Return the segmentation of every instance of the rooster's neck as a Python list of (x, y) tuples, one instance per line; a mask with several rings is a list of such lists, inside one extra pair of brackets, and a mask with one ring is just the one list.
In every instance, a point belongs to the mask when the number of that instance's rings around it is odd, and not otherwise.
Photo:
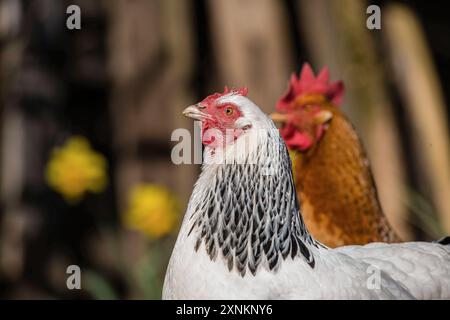
[(333, 112), (333, 117), (326, 132), (319, 143), (310, 152), (302, 154), (294, 153), (297, 157), (293, 159), (295, 169), (296, 185), (300, 200), (303, 205), (303, 216), (310, 230), (317, 237), (327, 245), (333, 247), (354, 244), (363, 244), (371, 242), (394, 242), (399, 240), (391, 227), (383, 212), (378, 196), (370, 165), (362, 144), (354, 128), (342, 113), (335, 106), (328, 109)]
[(189, 228), (188, 237), (196, 237), (195, 251), (206, 250), (211, 260), (225, 259), (230, 271), (237, 270), (243, 277), (248, 269), (254, 276), (260, 266), (275, 271), (285, 259), (303, 258), (313, 269), (315, 262), (311, 248), (320, 246), (309, 234), (299, 213), (299, 205), (293, 180), (290, 159), (284, 143), (275, 129), (259, 146), (257, 152), (258, 163), (205, 165), (195, 188), (191, 200), (188, 220)]

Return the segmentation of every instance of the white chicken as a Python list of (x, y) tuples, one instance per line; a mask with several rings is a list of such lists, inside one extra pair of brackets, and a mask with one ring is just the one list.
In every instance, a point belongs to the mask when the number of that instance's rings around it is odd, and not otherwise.
[(226, 89), (224, 93), (211, 95), (199, 103), (184, 110), (185, 115), (202, 122), (202, 141), (205, 146), (202, 172), (195, 186), (167, 269), (163, 291), (163, 299), (415, 299), (450, 298), (450, 244), (416, 242), (393, 244), (374, 243), (364, 246), (349, 246), (332, 249), (325, 247), (311, 236), (303, 222), (292, 176), (290, 159), (284, 143), (272, 121), (251, 101), (246, 97), (246, 90), (230, 91)]

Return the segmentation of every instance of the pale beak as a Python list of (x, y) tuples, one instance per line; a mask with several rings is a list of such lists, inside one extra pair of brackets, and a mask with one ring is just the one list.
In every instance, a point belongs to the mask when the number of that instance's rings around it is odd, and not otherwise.
[(211, 116), (208, 114), (201, 112), (198, 105), (192, 105), (183, 110), (183, 115), (189, 118), (191, 118), (195, 120), (199, 120), (201, 121), (205, 119), (211, 119)]
[(326, 110), (322, 110), (315, 116), (315, 120), (317, 124), (324, 124), (328, 122), (332, 119), (333, 115), (334, 114), (330, 111)]
[(270, 117), (274, 122), (281, 123), (287, 122), (287, 116), (286, 114), (276, 113), (272, 113), (271, 115), (270, 113)]

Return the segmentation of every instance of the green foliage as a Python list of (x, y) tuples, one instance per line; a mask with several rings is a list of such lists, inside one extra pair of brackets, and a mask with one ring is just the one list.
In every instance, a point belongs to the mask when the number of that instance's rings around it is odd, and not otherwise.
[(88, 270), (84, 275), (84, 281), (83, 281), (85, 289), (91, 294), (94, 299), (103, 300), (115, 300), (119, 298), (112, 287), (105, 278), (104, 278), (98, 273), (92, 270)]
[(446, 234), (443, 228), (441, 223), (438, 218), (435, 210), (430, 202), (422, 195), (416, 191), (412, 189), (408, 189), (408, 199), (406, 202), (407, 207), (412, 211), (413, 217), (409, 222), (422, 231), (431, 239), (437, 239)]

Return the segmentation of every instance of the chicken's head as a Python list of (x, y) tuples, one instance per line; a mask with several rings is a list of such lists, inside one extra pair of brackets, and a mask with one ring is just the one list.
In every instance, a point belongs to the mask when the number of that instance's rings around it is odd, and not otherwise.
[(325, 67), (316, 78), (309, 64), (304, 64), (299, 79), (295, 74), (291, 77), (288, 90), (278, 102), (276, 107), (277, 113), (271, 114), (272, 120), (283, 123), (280, 132), (288, 147), (295, 150), (305, 151), (309, 149), (321, 139), (330, 121), (332, 120), (333, 114), (329, 109), (330, 106), (339, 106), (343, 95), (343, 82), (339, 82), (329, 83), (329, 71)]
[(236, 140), (254, 125), (252, 118), (259, 110), (246, 96), (248, 91), (246, 87), (238, 90), (229, 90), (226, 86), (223, 93), (216, 93), (209, 96), (197, 104), (188, 107), (182, 112), (186, 116), (201, 121), (202, 127), (202, 143), (209, 148), (215, 148), (232, 143)]

